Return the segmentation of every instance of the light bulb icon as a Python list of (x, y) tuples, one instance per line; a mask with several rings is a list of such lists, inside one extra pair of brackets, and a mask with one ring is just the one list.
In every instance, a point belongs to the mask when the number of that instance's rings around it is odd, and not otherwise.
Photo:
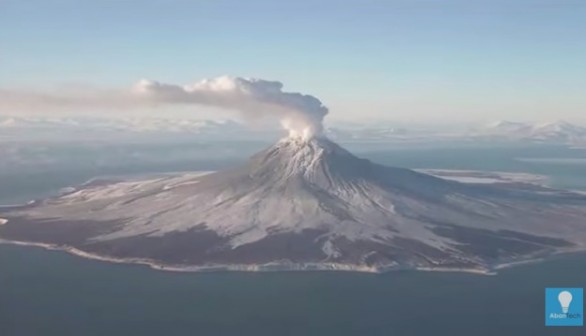
[(563, 313), (568, 313), (568, 310), (573, 297), (571, 293), (567, 291), (563, 291), (559, 293), (558, 297), (562, 310)]

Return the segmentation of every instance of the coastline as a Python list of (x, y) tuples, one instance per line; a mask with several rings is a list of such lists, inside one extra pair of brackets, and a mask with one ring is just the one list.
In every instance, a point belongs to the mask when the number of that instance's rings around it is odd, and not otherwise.
[[(155, 270), (174, 272), (279, 272), (302, 271), (330, 271), (353, 272), (380, 274), (396, 271), (413, 271), (466, 273), (480, 275), (497, 275), (499, 270), (506, 269), (521, 265), (539, 263), (555, 256), (583, 252), (586, 248), (577, 248), (558, 251), (551, 251), (534, 255), (529, 255), (521, 259), (473, 268), (415, 266), (415, 267), (395, 265), (379, 266), (373, 266), (331, 263), (307, 263), (273, 262), (265, 264), (214, 264), (202, 266), (165, 264), (144, 258), (117, 258), (84, 251), (72, 246), (35, 242), (7, 240), (0, 237), (0, 244), (7, 244), (42, 248), (46, 250), (63, 252), (87, 259), (118, 264), (143, 265)], [(517, 182), (523, 182), (540, 186), (547, 187), (547, 185), (538, 183), (538, 181), (547, 181), (547, 176), (525, 173), (489, 172), (497, 175), (504, 174), (510, 177), (515, 176), (525, 176), (527, 180), (521, 179)], [(476, 170), (435, 169), (414, 169), (440, 178), (449, 179), (439, 173), (457, 173), (464, 174), (485, 173), (487, 172)], [(63, 190), (62, 195), (85, 186), (127, 176), (114, 175), (110, 176), (105, 175), (92, 178), (77, 186), (71, 186), (69, 191)], [(187, 173), (198, 175), (210, 174), (210, 170), (198, 172), (181, 172), (154, 174), (142, 174), (132, 179), (160, 176), (172, 176)], [(25, 208), (42, 201), (36, 198), (22, 204), (6, 205), (0, 205), (0, 209), (5, 208)], [(8, 223), (8, 219), (0, 217), (0, 226)], [(571, 192), (582, 193), (586, 194), (586, 192), (570, 190)], [(488, 183), (500, 183), (495, 180)], [(461, 183), (476, 183), (471, 181)], [(505, 181), (509, 183), (514, 181)]]
[[(158, 271), (177, 272), (291, 272), (295, 271), (310, 272), (332, 271), (341, 272), (351, 272), (381, 274), (397, 271), (413, 271), (459, 273), (465, 273), (478, 275), (493, 276), (498, 274), (498, 270), (506, 269), (521, 265), (544, 262), (546, 257), (529, 258), (521, 260), (492, 265), (488, 268), (428, 267), (416, 267), (394, 266), (373, 267), (362, 265), (355, 265), (331, 263), (271, 263), (255, 265), (235, 264), (222, 264), (201, 266), (187, 265), (166, 265), (149, 259), (137, 258), (116, 258), (83, 251), (75, 247), (33, 242), (5, 240), (0, 238), (0, 244), (24, 246), (42, 248), (46, 250), (64, 252), (75, 256), (93, 260), (117, 264), (142, 265)], [(548, 257), (584, 251), (578, 249), (574, 251), (565, 251), (549, 254)]]

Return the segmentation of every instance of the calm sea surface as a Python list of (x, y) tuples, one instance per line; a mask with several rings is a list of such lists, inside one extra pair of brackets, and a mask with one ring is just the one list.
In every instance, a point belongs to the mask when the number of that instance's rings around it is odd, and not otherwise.
[[(378, 275), (369, 274), (317, 272), (287, 273), (173, 273), (152, 270), (144, 266), (113, 264), (85, 259), (59, 252), (27, 247), (0, 244), (0, 336), (24, 335), (124, 335), (321, 335), (471, 335), (586, 335), (586, 328), (544, 328), (544, 287), (586, 287), (586, 254), (578, 254), (556, 258), (542, 263), (520, 266), (502, 271), (496, 276), (450, 273), (404, 271)], [(520, 157), (554, 157), (560, 154), (559, 150), (534, 152), (530, 149), (487, 149), (435, 150), (422, 148), (415, 152), (395, 150), (370, 152), (366, 156), (380, 162), (415, 168), (444, 168), (524, 171), (549, 175), (556, 186), (586, 189), (586, 166), (523, 162), (513, 159)], [(85, 178), (85, 171), (39, 183), (32, 179), (0, 181), (0, 186), (10, 185), (12, 189), (0, 188), (0, 198), (7, 203), (44, 195)], [(578, 158), (584, 152), (573, 152)]]

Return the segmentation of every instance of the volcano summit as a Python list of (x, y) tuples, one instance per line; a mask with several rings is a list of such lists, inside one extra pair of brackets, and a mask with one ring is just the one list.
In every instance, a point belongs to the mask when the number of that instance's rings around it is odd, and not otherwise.
[(374, 271), (404, 268), (486, 271), (503, 264), (536, 258), (553, 253), (581, 250), (586, 247), (586, 195), (525, 184), (466, 184), (400, 168), (387, 167), (359, 158), (322, 136), (305, 137), (293, 136), (282, 140), (254, 156), (244, 165), (225, 171), (203, 174), (166, 175), (138, 181), (94, 180), (66, 194), (27, 205), (0, 209), (0, 216), (8, 220), (0, 229), (0, 236), (3, 240), (37, 243), (110, 259), (153, 263), (165, 268), (204, 269), (267, 270), (340, 269)]

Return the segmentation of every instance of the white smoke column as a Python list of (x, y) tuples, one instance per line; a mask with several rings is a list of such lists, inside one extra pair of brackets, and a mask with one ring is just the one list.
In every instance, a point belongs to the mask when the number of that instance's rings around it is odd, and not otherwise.
[(167, 104), (192, 104), (212, 106), (238, 111), (246, 118), (250, 120), (275, 117), (281, 120), (281, 124), (289, 131), (290, 136), (301, 137), (306, 139), (322, 132), (322, 120), (329, 111), (320, 100), (310, 95), (282, 91), (283, 83), (276, 81), (271, 81), (260, 79), (223, 76), (215, 78), (203, 80), (194, 84), (182, 86), (162, 83), (156, 81), (142, 80), (135, 85), (133, 93), (154, 103)]
[(290, 136), (309, 138), (322, 132), (322, 121), (329, 110), (314, 96), (293, 92), (284, 92), (282, 82), (258, 79), (223, 76), (215, 78), (203, 80), (193, 84), (184, 86), (147, 80), (140, 81), (130, 90), (104, 90), (93, 88), (65, 88), (48, 92), (20, 90), (0, 89), (0, 109), (32, 111), (54, 110), (59, 111), (73, 111), (80, 114), (84, 111), (131, 110), (140, 110), (146, 107), (157, 107), (167, 105), (202, 105), (226, 109), (239, 112), (247, 121), (254, 122), (260, 119), (278, 119), (285, 128), (289, 130)]

